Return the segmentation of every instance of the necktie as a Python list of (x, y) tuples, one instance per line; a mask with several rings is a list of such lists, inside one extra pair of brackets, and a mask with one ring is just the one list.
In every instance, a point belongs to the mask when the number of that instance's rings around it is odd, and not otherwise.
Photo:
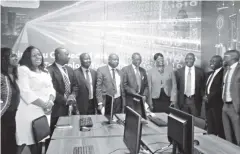
[(67, 76), (68, 74), (66, 69), (63, 65), (62, 69), (63, 69), (65, 73), (63, 73), (63, 79), (65, 86), (65, 93), (64, 93), (67, 98), (71, 92), (70, 83), (70, 82)]
[(228, 68), (228, 69), (224, 83), (224, 87), (223, 96), (223, 101), (226, 102), (226, 95), (227, 89), (229, 85), (229, 81), (228, 83), (230, 71), (231, 68)]
[(117, 91), (116, 82), (115, 73), (115, 69), (112, 68), (112, 75), (114, 83), (115, 89), (115, 94)]
[(92, 95), (91, 84), (90, 78), (89, 71), (87, 68), (86, 73), (86, 79), (88, 84), (89, 92), (89, 99), (91, 99), (93, 94)]
[(164, 67), (160, 67), (159, 66), (158, 71), (160, 73), (161, 77), (160, 81), (161, 79), (161, 88), (163, 88), (163, 84), (162, 86), (163, 82), (163, 79)]
[(215, 71), (211, 74), (211, 75), (208, 81), (207, 81), (205, 93), (208, 94), (208, 91), (210, 82), (213, 78)]
[(185, 81), (186, 83), (186, 92), (185, 93), (188, 97), (191, 96), (191, 70), (189, 67), (189, 71), (187, 76), (187, 80)]
[(138, 88), (138, 92), (140, 92), (141, 88), (141, 75), (139, 69), (140, 68), (136, 68), (136, 76)]

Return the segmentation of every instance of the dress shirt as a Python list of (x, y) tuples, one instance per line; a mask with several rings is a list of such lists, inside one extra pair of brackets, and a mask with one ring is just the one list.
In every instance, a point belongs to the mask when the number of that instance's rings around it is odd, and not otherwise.
[(187, 83), (188, 81), (187, 76), (188, 78), (189, 69), (192, 69), (190, 70), (191, 72), (191, 95), (194, 95), (195, 93), (195, 66), (190, 67), (192, 68), (186, 66), (185, 69), (185, 92), (184, 93), (186, 94)]
[[(64, 71), (62, 67), (64, 67), (64, 65), (61, 65), (55, 62), (62, 75), (63, 79), (65, 74), (65, 76), (66, 76), (69, 83), (70, 86), (70, 82), (68, 74)], [(66, 68), (66, 70), (67, 70), (67, 69)]]
[(93, 99), (93, 89), (92, 78), (90, 69), (87, 69), (83, 67), (81, 67), (85, 78), (87, 81), (87, 75), (86, 70), (88, 70), (89, 80), (90, 78), (90, 87), (89, 87), (91, 92), (91, 96), (89, 96), (89, 99)]
[[(211, 93), (210, 92), (211, 85), (215, 77), (222, 68), (221, 66), (220, 68), (219, 68), (216, 70), (215, 70), (214, 74), (211, 74), (208, 79), (207, 82), (208, 83), (209, 82), (208, 86), (207, 89), (207, 94)], [(212, 76), (213, 76), (211, 80), (209, 81), (209, 80), (211, 77)]]
[[(225, 73), (224, 80), (223, 94), (224, 96), (225, 88), (227, 88), (226, 90), (226, 100), (227, 102), (231, 102), (232, 100), (231, 94), (230, 91), (231, 82), (233, 73), (234, 73), (235, 69), (238, 64), (238, 62), (234, 63), (234, 64), (230, 66), (230, 72), (229, 70)], [(228, 81), (226, 81), (226, 77), (229, 72)], [(227, 87), (226, 86), (227, 84)]]
[[(121, 78), (118, 72), (118, 70), (117, 72), (115, 67), (114, 69), (115, 73), (116, 87), (116, 95), (115, 93), (114, 98), (117, 98), (121, 96), (121, 92), (120, 88), (121, 82)], [(112, 67), (108, 65), (109, 70), (112, 78), (113, 80), (113, 74), (112, 70), (113, 68)]]

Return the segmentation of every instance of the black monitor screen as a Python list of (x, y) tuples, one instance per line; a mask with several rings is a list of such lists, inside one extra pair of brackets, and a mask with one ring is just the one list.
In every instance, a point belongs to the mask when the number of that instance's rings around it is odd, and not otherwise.
[(146, 114), (145, 108), (144, 105), (145, 101), (144, 103), (143, 100), (142, 96), (138, 95), (130, 94), (131, 98), (132, 96), (133, 103), (131, 107), (133, 109), (139, 114), (140, 114), (142, 118), (147, 119)]
[(112, 96), (108, 95), (106, 95), (105, 106), (105, 115), (109, 121), (109, 123), (111, 123), (113, 116), (114, 112), (113, 114), (113, 104), (114, 98)]
[(170, 140), (170, 142), (174, 143), (174, 144), (181, 153), (188, 154), (192, 154), (193, 150), (193, 128), (194, 130), (193, 123), (193, 119), (192, 115), (188, 114), (177, 109), (173, 108), (170, 107), (170, 113), (168, 116), (168, 137)]
[(127, 106), (126, 109), (126, 117), (125, 121), (124, 136), (124, 142), (130, 151), (131, 154), (138, 154), (140, 146), (141, 134), (142, 127), (141, 120), (141, 116), (137, 113), (131, 108)]

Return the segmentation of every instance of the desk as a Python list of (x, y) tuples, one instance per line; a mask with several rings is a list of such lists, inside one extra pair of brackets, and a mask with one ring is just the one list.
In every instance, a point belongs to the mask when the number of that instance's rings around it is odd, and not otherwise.
[(196, 136), (196, 138), (199, 142), (200, 144), (197, 146), (195, 146), (195, 153), (202, 154), (202, 153), (207, 154), (239, 154), (240, 152), (240, 147), (229, 142), (218, 137), (214, 135), (203, 135), (201, 136)]
[[(145, 135), (150, 135), (154, 133), (157, 134), (167, 134), (167, 127), (159, 127), (150, 121), (149, 120), (147, 125), (144, 124), (142, 128), (142, 134)], [(168, 114), (164, 113), (155, 113), (156, 116), (162, 120), (166, 122), (168, 121)], [(195, 126), (194, 127), (194, 133), (198, 133), (202, 134), (207, 132), (206, 131), (202, 129)], [(117, 117), (122, 120), (125, 120), (125, 114), (117, 114)]]
[[(103, 125), (102, 123), (105, 121), (107, 121), (107, 118), (105, 116), (101, 115), (73, 115), (75, 116), (67, 117), (60, 117), (58, 123), (62, 120), (64, 120), (69, 119), (71, 127), (73, 128), (55, 128), (51, 139), (55, 139), (72, 138), (76, 138), (95, 137), (99, 137), (118, 136), (123, 136), (124, 131), (124, 127), (123, 126), (119, 124)], [(79, 119), (82, 117), (91, 117), (93, 122), (93, 126), (90, 131), (85, 131), (87, 132), (81, 131), (80, 132), (79, 125)]]
[(73, 152), (73, 148), (77, 146), (92, 145), (94, 146), (94, 150), (95, 154), (108, 154), (112, 152), (117, 149), (120, 149), (116, 151), (112, 154), (120, 154), (129, 153), (128, 149), (127, 148), (123, 141), (123, 137), (106, 137), (104, 138), (92, 138), (72, 139), (67, 139), (51, 140), (48, 150), (46, 154), (72, 154)]

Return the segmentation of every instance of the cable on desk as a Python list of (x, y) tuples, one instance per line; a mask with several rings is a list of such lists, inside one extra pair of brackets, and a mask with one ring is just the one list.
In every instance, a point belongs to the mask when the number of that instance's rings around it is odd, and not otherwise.
[[(159, 149), (158, 149), (151, 154), (154, 154), (158, 152), (158, 151), (163, 150), (164, 151), (161, 151), (161, 153), (169, 149), (167, 148), (173, 144), (169, 144), (168, 146), (163, 147)], [(165, 149), (166, 147), (167, 149)], [(162, 149), (164, 149), (166, 150), (164, 150)]]
[(117, 151), (122, 150), (129, 150), (126, 148), (120, 148), (116, 149), (113, 151), (108, 154), (111, 154)]
[(169, 142), (154, 142), (152, 143), (147, 144), (149, 145), (158, 144), (158, 143), (169, 144)]

